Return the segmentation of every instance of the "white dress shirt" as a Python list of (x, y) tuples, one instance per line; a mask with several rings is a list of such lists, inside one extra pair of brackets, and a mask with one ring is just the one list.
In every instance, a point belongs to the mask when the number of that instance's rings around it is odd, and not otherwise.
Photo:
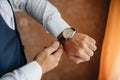
[[(26, 12), (31, 16), (45, 27), (47, 31), (51, 33), (54, 37), (56, 37), (65, 29), (71, 27), (61, 18), (60, 14), (56, 8), (47, 0), (9, 0), (15, 12), (16, 11), (24, 11)], [(42, 75), (42, 70), (39, 64), (35, 61), (34, 61), (30, 63), (16, 70), (15, 70), (12, 72), (6, 74), (1, 77), (0, 80), (40, 80)], [(12, 10), (7, 0), (0, 0), (0, 13), (5, 21), (11, 29), (15, 30), (14, 19)]]
[(32, 62), (31, 62), (20, 68), (15, 70), (12, 72), (6, 74), (1, 77), (0, 80), (40, 80), (42, 75), (42, 70), (39, 64), (35, 61), (34, 61)]

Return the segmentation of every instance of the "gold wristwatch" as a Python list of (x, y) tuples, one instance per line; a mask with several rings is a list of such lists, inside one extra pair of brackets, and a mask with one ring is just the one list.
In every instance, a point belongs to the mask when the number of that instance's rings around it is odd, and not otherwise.
[(66, 28), (63, 32), (62, 31), (58, 37), (57, 37), (59, 42), (62, 44), (67, 40), (72, 39), (76, 32), (77, 31), (73, 28)]

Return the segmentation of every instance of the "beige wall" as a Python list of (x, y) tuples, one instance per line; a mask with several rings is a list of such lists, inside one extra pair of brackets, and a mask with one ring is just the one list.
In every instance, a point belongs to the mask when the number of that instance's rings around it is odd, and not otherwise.
[[(89, 35), (94, 38), (97, 42), (97, 46), (98, 48), (94, 55), (89, 62), (82, 63), (78, 65), (67, 59), (67, 58), (64, 54), (63, 56), (58, 67), (55, 69), (44, 75), (42, 80), (97, 80), (99, 66), (99, 62), (101, 49), (104, 33), (107, 16), (107, 13), (109, 4), (108, 0), (50, 0), (59, 10), (61, 12), (62, 16), (72, 27), (76, 28), (77, 31), (85, 33)], [(23, 13), (16, 13), (18, 25), (22, 40), (25, 47), (25, 51), (27, 58), (28, 61), (31, 61), (37, 52), (44, 48), (44, 47), (49, 45), (51, 42), (55, 40), (54, 38), (47, 33), (45, 31), (41, 25), (36, 22), (30, 17), (27, 14)]]

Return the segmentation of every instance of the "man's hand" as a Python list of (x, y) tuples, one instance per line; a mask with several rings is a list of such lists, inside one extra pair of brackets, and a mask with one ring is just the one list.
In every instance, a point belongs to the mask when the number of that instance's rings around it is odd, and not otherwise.
[(63, 50), (58, 46), (60, 46), (59, 42), (55, 41), (54, 43), (39, 53), (35, 58), (35, 60), (39, 63), (42, 68), (43, 74), (55, 68), (58, 64), (60, 60), (61, 56), (63, 52)]
[(94, 52), (96, 49), (97, 48), (95, 44), (96, 44), (95, 40), (92, 38), (84, 34), (80, 33), (76, 33), (72, 39), (68, 40), (67, 39), (63, 45), (63, 49), (64, 47), (65, 52), (69, 58), (75, 62), (75, 63), (79, 64), (81, 62), (89, 61), (91, 56), (93, 56)]

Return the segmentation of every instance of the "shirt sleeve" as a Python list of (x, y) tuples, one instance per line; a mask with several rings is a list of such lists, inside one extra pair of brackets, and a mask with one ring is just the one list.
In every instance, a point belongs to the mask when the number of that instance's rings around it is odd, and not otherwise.
[(40, 80), (42, 75), (42, 70), (39, 64), (35, 61), (32, 62), (18, 69), (13, 71), (14, 72), (8, 73), (6, 74), (1, 77), (0, 80)]
[(26, 12), (30, 15), (36, 20), (44, 26), (47, 31), (51, 33), (54, 37), (57, 37), (64, 29), (69, 28), (71, 27), (62, 19), (62, 18), (59, 12), (56, 7), (51, 4), (48, 0), (10, 0), (11, 3), (14, 10), (15, 11), (21, 10)]

